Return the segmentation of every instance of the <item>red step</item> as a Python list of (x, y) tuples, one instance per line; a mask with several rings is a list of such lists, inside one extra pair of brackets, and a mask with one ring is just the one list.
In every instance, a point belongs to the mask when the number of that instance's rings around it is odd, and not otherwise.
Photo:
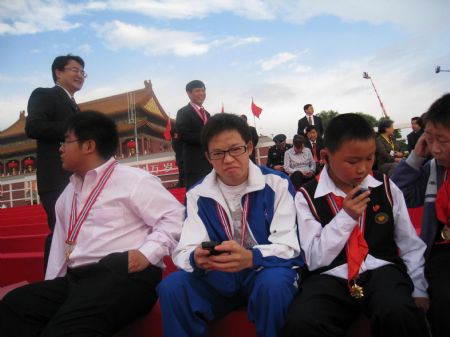
[(42, 251), (44, 246), (45, 240), (48, 234), (37, 234), (35, 235), (24, 235), (4, 236), (0, 236), (0, 253), (16, 253), (37, 252)]
[(28, 253), (0, 253), (0, 287), (5, 286), (25, 280), (31, 283), (43, 280), (44, 275), (43, 252), (30, 252)]
[(33, 224), (29, 225), (25, 224), (26, 225), (4, 226), (0, 226), (0, 237), (11, 236), (29, 235), (44, 234), (48, 234), (49, 230), (47, 225), (41, 225)]

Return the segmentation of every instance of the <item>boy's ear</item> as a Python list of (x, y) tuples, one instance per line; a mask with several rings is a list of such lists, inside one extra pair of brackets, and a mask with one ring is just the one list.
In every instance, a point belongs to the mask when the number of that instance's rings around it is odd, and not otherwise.
[(250, 140), (247, 145), (247, 151), (249, 156), (253, 153), (254, 149), (254, 146), (252, 140)]
[(326, 149), (321, 149), (320, 154), (320, 158), (323, 159), (328, 165), (329, 153), (328, 149), (324, 148)]

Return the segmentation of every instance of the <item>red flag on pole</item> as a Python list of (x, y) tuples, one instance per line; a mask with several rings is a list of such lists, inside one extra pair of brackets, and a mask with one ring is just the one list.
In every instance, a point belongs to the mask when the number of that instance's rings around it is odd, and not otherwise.
[(263, 109), (254, 104), (253, 99), (252, 97), (251, 111), (252, 110), (253, 115), (257, 117), (258, 119)]
[(164, 138), (169, 141), (171, 141), (172, 137), (171, 136), (171, 125), (170, 116), (167, 120), (166, 128), (164, 132)]
[(222, 104), (221, 113), (224, 113), (224, 105), (222, 101)]

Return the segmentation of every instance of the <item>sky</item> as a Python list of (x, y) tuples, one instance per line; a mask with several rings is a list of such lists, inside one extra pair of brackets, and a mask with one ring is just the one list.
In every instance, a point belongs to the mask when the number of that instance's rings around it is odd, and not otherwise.
[(304, 116), (303, 105), (312, 103), (316, 112), (332, 109), (340, 113), (365, 112), (377, 118), (381, 117), (381, 109), (370, 81), (362, 77), (363, 71), (370, 74), (389, 116), (397, 123), (409, 123), (410, 118), (426, 111), (433, 101), (450, 90), (450, 72), (435, 73), (435, 66), (450, 70), (450, 0), (379, 0), (375, 1), (335, 0), (296, 1), (292, 0), (135, 0), (75, 1), (51, 0), (0, 0), (0, 130), (4, 130), (18, 119), (20, 111), (26, 110), (29, 96), (35, 87), (53, 87), (50, 66), (56, 56), (70, 53), (83, 57), (87, 76), (83, 89), (74, 96), (78, 103), (143, 88), (145, 80), (151, 80), (155, 94), (166, 113), (175, 118), (177, 110), (188, 103), (184, 85), (191, 80), (200, 79), (206, 84), (207, 96), (204, 106), (212, 114), (220, 112), (223, 103), (225, 111), (247, 115), (252, 126), (251, 99), (263, 109), (260, 119), (256, 119), (256, 127), (260, 133), (271, 136), (280, 132), (292, 137), (296, 132), (298, 119)]

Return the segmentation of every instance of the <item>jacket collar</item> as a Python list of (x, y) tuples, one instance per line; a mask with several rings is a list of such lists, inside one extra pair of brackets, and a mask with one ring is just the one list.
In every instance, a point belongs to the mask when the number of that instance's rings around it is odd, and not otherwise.
[[(193, 193), (198, 195), (198, 196), (210, 198), (220, 203), (224, 203), (223, 196), (217, 191), (219, 190), (217, 181), (218, 177), (216, 171), (213, 169), (203, 180), (203, 181), (191, 189), (188, 193)], [(249, 172), (248, 183), (247, 187), (243, 193), (246, 194), (264, 189), (265, 185), (265, 178), (261, 171), (262, 170), (249, 159)]]

